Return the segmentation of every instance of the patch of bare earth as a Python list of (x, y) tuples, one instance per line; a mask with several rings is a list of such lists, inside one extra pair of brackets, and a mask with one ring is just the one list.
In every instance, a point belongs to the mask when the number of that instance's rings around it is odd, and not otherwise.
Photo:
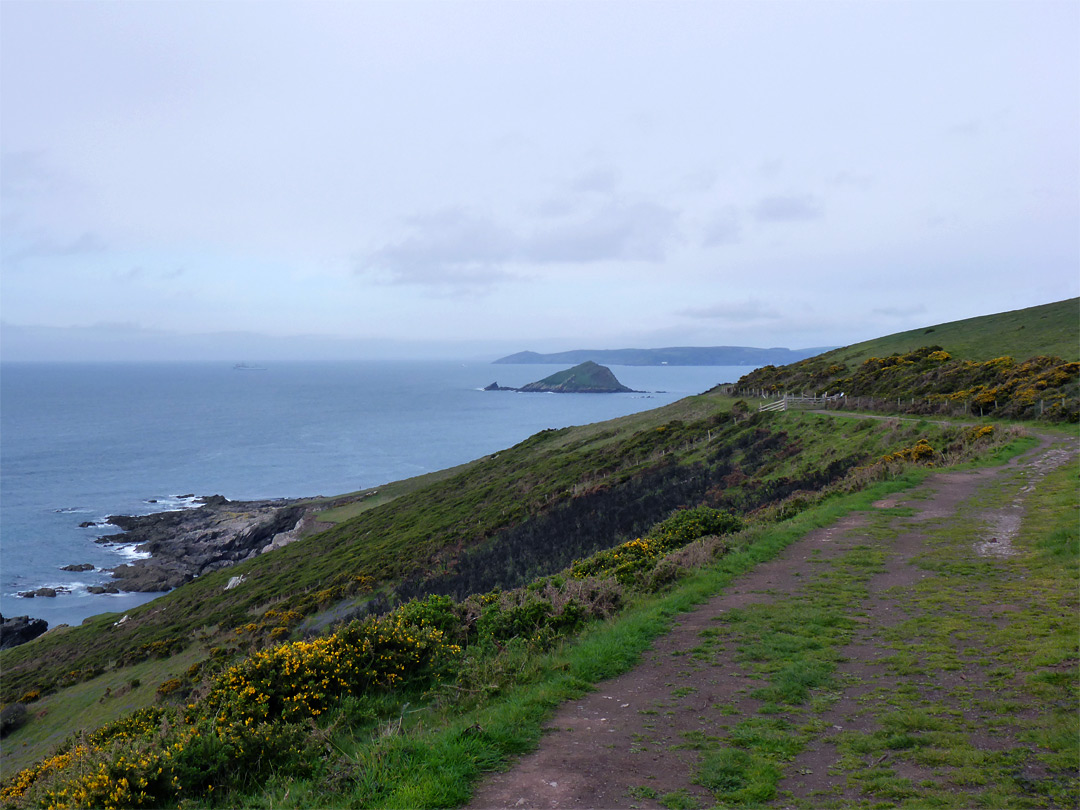
[[(701, 755), (695, 742), (723, 739), (727, 730), (757, 712), (761, 703), (748, 695), (765, 682), (732, 661), (732, 655), (700, 655), (701, 634), (732, 608), (795, 596), (837, 558), (865, 542), (866, 515), (851, 514), (831, 526), (811, 532), (774, 559), (735, 581), (722, 593), (681, 617), (673, 631), (657, 640), (638, 667), (601, 685), (595, 693), (562, 706), (550, 720), (538, 750), (521, 758), (509, 771), (491, 776), (475, 793), (471, 808), (641, 808), (665, 806), (658, 799), (679, 790), (705, 808), (716, 803), (710, 792), (692, 782)], [(1039, 449), (1003, 468), (935, 474), (915, 491), (874, 504), (879, 510), (902, 505), (915, 511), (893, 517), (895, 536), (888, 541), (886, 567), (869, 582), (869, 598), (851, 608), (859, 627), (846, 648), (837, 675), (842, 688), (838, 697), (820, 716), (826, 726), (784, 771), (778, 803), (786, 797), (829, 796), (833, 801), (858, 800), (857, 788), (835, 767), (840, 755), (834, 742), (842, 732), (871, 733), (879, 727), (871, 704), (901, 683), (885, 661), (892, 651), (881, 643), (881, 636), (911, 615), (906, 595), (929, 574), (914, 563), (925, 551), (932, 524), (953, 518), (986, 484), (1019, 467), (1028, 482), (1002, 512), (984, 515), (972, 539), (972, 554), (980, 554), (980, 543), (1011, 545), (1025, 496), (1037, 479), (1068, 459), (1076, 449), (1044, 442)], [(912, 762), (890, 764), (895, 775), (917, 782), (934, 776)], [(1011, 744), (997, 732), (974, 735), (975, 745), (989, 748)], [(949, 672), (947, 678), (957, 683), (981, 677), (979, 672)], [(1010, 605), (1000, 605), (996, 618), (1008, 622)]]

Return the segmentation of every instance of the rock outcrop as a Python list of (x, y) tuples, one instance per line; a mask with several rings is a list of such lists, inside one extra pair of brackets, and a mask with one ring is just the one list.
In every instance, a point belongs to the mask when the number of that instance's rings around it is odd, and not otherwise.
[(42, 634), (49, 628), (45, 620), (22, 616), (5, 618), (0, 614), (0, 649), (5, 649), (19, 645), (31, 640)]
[(122, 591), (152, 592), (170, 590), (202, 574), (232, 565), (295, 539), (307, 511), (305, 505), (286, 500), (231, 502), (221, 496), (211, 496), (198, 508), (139, 516), (110, 516), (106, 521), (123, 529), (123, 533), (99, 538), (97, 542), (112, 544), (135, 544), (136, 549), (152, 556), (113, 568), (113, 586)]

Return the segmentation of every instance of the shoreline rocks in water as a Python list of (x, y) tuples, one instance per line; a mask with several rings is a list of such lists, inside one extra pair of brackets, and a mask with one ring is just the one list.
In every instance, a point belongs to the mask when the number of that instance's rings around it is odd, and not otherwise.
[(61, 586), (56, 588), (46, 586), (29, 591), (18, 592), (17, 596), (24, 598), (33, 598), (37, 597), (54, 598), (60, 593), (70, 593), (70, 589)]
[(87, 563), (81, 564), (74, 564), (62, 566), (60, 570), (71, 572), (79, 572), (92, 571), (96, 568), (93, 564)]
[(167, 591), (208, 572), (230, 566), (298, 538), (309, 508), (293, 500), (231, 501), (216, 494), (203, 499), (203, 505), (196, 508), (137, 516), (109, 516), (105, 522), (123, 529), (122, 533), (97, 538), (99, 543), (134, 545), (137, 550), (151, 556), (112, 568), (113, 581), (91, 592), (106, 593), (118, 591), (137, 592)]

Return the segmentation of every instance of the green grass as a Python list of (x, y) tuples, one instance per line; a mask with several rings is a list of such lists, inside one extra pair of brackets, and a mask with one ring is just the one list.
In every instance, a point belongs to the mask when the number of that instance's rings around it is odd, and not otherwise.
[(336, 524), (345, 522), (372, 508), (384, 505), (402, 496), (411, 494), (429, 485), (451, 478), (479, 461), (475, 461), (460, 465), (344, 495), (318, 500), (327, 504), (326, 508), (316, 513), (317, 521)]
[(188, 667), (204, 657), (205, 651), (191, 647), (182, 654), (163, 660), (150, 660), (119, 670), (113, 670), (87, 681), (72, 686), (57, 694), (46, 695), (27, 706), (33, 720), (6, 737), (3, 744), (2, 777), (6, 777), (44, 757), (57, 745), (79, 731), (92, 731), (136, 709), (154, 703), (158, 686), (170, 678), (180, 677)]
[[(972, 506), (952, 520), (929, 523), (935, 542), (916, 563), (933, 574), (908, 594), (912, 617), (888, 629), (881, 640), (897, 651), (883, 661), (893, 674), (916, 688), (870, 692), (866, 704), (878, 715), (879, 730), (868, 735), (843, 733), (838, 742), (849, 784), (878, 799), (947, 807), (1075, 806), (1080, 799), (1075, 770), (1080, 759), (1078, 710), (1077, 579), (1078, 570), (1077, 473), (1075, 462), (1048, 475), (1030, 496), (1020, 534), (1014, 541), (1020, 553), (1006, 562), (973, 555), (973, 527), (983, 509), (1007, 504), (1025, 482), (1010, 474), (988, 488)], [(890, 761), (907, 760), (936, 774), (927, 784), (912, 784), (866, 767), (886, 754)], [(1013, 748), (977, 748), (970, 736), (981, 727), (1012, 735)], [(967, 672), (967, 680), (937, 683), (939, 674)]]
[(983, 361), (1002, 356), (1025, 358), (1037, 355), (1057, 356), (1067, 361), (1080, 361), (1080, 299), (1073, 298), (1059, 302), (1002, 313), (983, 316), (911, 330), (867, 341), (825, 353), (821, 357), (830, 361), (854, 366), (873, 356), (884, 357), (897, 353), (906, 353), (926, 345), (939, 345), (953, 355), (973, 360)]
[(980, 417), (987, 413), (994, 417), (1076, 423), (1080, 417), (1080, 386), (1077, 357), (1080, 352), (1080, 298), (1040, 307), (951, 323), (885, 337), (837, 350), (782, 367), (766, 366), (747, 374), (727, 390), (758, 394), (845, 392), (845, 399), (829, 403), (831, 408), (867, 409), (881, 412)]

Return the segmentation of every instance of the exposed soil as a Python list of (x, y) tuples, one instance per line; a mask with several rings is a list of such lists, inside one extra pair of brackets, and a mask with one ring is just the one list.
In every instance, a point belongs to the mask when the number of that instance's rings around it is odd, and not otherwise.
[[(561, 707), (547, 725), (539, 748), (479, 786), (470, 808), (642, 808), (666, 806), (660, 798), (678, 792), (686, 806), (713, 807), (717, 799), (693, 780), (702, 754), (694, 740), (722, 739), (731, 727), (757, 712), (762, 704), (749, 694), (765, 683), (721, 648), (703, 654), (701, 636), (731, 609), (796, 596), (845, 553), (866, 542), (870, 515), (856, 512), (826, 528), (811, 532), (774, 559), (732, 583), (726, 590), (680, 619), (672, 632), (656, 641), (637, 668), (602, 684), (595, 693)], [(981, 492), (993, 484), (1012, 487), (1004, 506), (978, 512), (978, 520), (969, 520), (971, 557), (992, 557), (1008, 566), (1027, 497), (1041, 477), (1077, 454), (1075, 442), (1042, 436), (1040, 447), (1002, 467), (935, 474), (914, 490), (876, 503), (877, 521), (884, 517), (889, 528), (884, 568), (868, 580), (868, 597), (851, 610), (858, 627), (843, 650), (837, 674), (841, 694), (817, 715), (824, 728), (784, 769), (775, 806), (787, 805), (783, 797), (827, 796), (843, 804), (865, 800), (835, 766), (840, 755), (834, 742), (843, 732), (872, 733), (880, 720), (872, 705), (907, 683), (883, 662), (895, 651), (884, 640), (894, 627), (921, 609), (912, 602), (913, 587), (932, 573), (917, 564), (940, 526), (971, 513)], [(977, 687), (983, 671), (973, 665), (918, 683), (928, 694), (947, 694), (950, 684)], [(981, 751), (1019, 744), (1005, 729), (988, 727), (970, 736)], [(935, 778), (928, 770), (906, 760), (888, 763), (896, 775), (916, 782)], [(1017, 606), (973, 601), (969, 608), (1008, 623)]]

